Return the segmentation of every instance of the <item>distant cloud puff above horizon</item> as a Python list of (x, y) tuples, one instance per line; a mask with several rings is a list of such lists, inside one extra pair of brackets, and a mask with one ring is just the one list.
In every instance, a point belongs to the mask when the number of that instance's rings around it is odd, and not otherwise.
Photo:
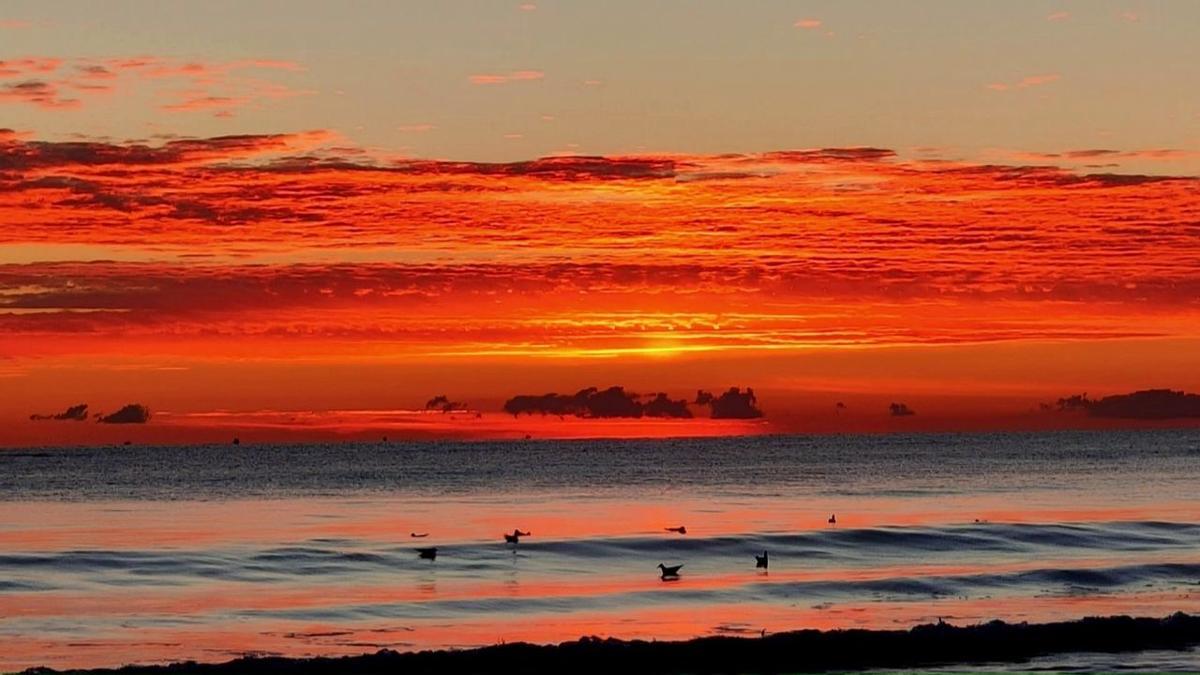
[(88, 404), (79, 404), (70, 407), (61, 413), (47, 415), (39, 414), (34, 414), (30, 415), (30, 420), (35, 421), (46, 421), (48, 420), (61, 421), (67, 420), (72, 421), (85, 421), (88, 417)]
[(97, 416), (97, 422), (107, 424), (144, 424), (150, 421), (151, 415), (150, 410), (142, 404), (128, 404), (117, 411), (110, 414)]
[(518, 395), (506, 400), (503, 411), (514, 416), (537, 414), (601, 419), (610, 418), (634, 418), (651, 417), (692, 419), (693, 415), (688, 409), (686, 400), (671, 400), (666, 393), (656, 393), (644, 402), (639, 394), (629, 392), (619, 385), (602, 390), (592, 387), (581, 390), (572, 395), (562, 395), (554, 393), (539, 395)]
[(1200, 394), (1190, 393), (1167, 389), (1150, 389), (1137, 391), (1127, 394), (1112, 395), (1097, 399), (1089, 399), (1086, 394), (1073, 396), (1059, 399), (1056, 405), (1059, 411), (1084, 410), (1090, 417), (1117, 419), (1162, 420), (1193, 418), (1200, 418)]

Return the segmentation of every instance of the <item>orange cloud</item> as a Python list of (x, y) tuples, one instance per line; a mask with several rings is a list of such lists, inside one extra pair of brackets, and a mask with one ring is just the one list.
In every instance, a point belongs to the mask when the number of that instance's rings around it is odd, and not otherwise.
[(526, 80), (536, 80), (544, 78), (544, 73), (536, 70), (519, 70), (510, 74), (510, 79), (517, 81)]
[[(847, 148), (715, 157), (550, 158), (509, 164), (409, 161), (378, 167), (315, 152), (333, 137), (317, 131), (309, 134), (173, 140), (160, 146), (32, 142), (5, 136), (0, 162), (17, 176), (2, 183), (0, 242), (117, 246), (152, 235), (154, 255), (203, 256), (218, 265), (199, 277), (171, 268), (158, 278), (153, 267), (115, 267), (85, 284), (86, 269), (49, 268), (35, 277), (8, 277), (5, 287), (46, 289), (4, 296), (8, 307), (44, 310), (75, 308), (121, 312), (121, 316), (21, 315), (27, 325), (56, 321), (84, 325), (158, 308), (148, 316), (167, 317), (166, 308), (287, 308), (293, 300), (316, 320), (328, 309), (331, 326), (347, 320), (341, 311), (370, 307), (372, 331), (389, 324), (376, 310), (436, 299), (456, 311), (494, 292), (529, 298), (536, 306), (576, 312), (573, 326), (589, 326), (574, 298), (585, 298), (598, 326), (612, 327), (612, 313), (632, 312), (641, 298), (673, 298), (667, 305), (682, 312), (749, 311), (763, 297), (887, 299), (963, 298), (1020, 303), (1088, 299), (1107, 302), (1148, 301), (1167, 306), (1197, 296), (1177, 227), (1200, 209), (1185, 199), (1196, 179), (1077, 174), (1059, 169), (901, 162), (884, 149)], [(769, 312), (724, 335), (730, 344), (765, 345), (798, 329), (789, 319), (771, 320)], [(304, 259), (327, 252), (369, 252), (377, 261), (345, 267), (305, 266)], [(1137, 222), (1140, 253), (1109, 259), (1103, 233), (1118, 237)], [(251, 255), (299, 262), (256, 269), (241, 283), (227, 266)], [(1020, 251), (1061, 251), (1072, 255), (1086, 247), (1096, 267), (1072, 267), (1070, 277), (1060, 275), (1066, 261)], [(523, 222), (518, 246), (493, 235), (492, 222)], [(788, 249), (809, 251), (804, 259), (777, 259), (760, 248), (765, 237)], [(609, 183), (639, 196), (640, 208), (604, 198)], [(387, 259), (396, 241), (407, 241), (404, 265)], [(647, 246), (663, 251), (664, 262), (648, 265), (640, 254)], [(1086, 238), (1057, 224), (1069, 202), (1071, 228), (1087, 227)], [(715, 222), (706, 212), (716, 204), (739, 204)], [(860, 339), (886, 341), (890, 332), (877, 326)], [(1066, 152), (1061, 158), (1089, 158), (1112, 150)], [(1166, 253), (1179, 276), (1151, 263)], [(486, 262), (518, 253), (520, 262), (511, 266)], [(588, 252), (563, 263), (563, 246)], [(144, 305), (139, 303), (154, 289), (173, 289)], [(274, 288), (262, 296), (251, 291), (269, 278)], [(975, 326), (973, 338), (1006, 334)], [(1113, 210), (1117, 197), (1129, 198), (1127, 213)], [(1147, 214), (1154, 201), (1167, 219)], [(812, 331), (811, 340), (837, 339)], [(1075, 327), (1056, 335), (1093, 331)], [(947, 200), (970, 205), (946, 209)], [(666, 332), (675, 324), (653, 320)], [(629, 316), (655, 314), (643, 307)]]
[(1066, 11), (1057, 11), (1048, 15), (1046, 18), (1049, 21), (1064, 21), (1070, 17), (1070, 13)]
[(78, 99), (62, 97), (57, 86), (53, 83), (42, 80), (25, 80), (19, 82), (0, 85), (0, 103), (9, 102), (18, 102), (30, 104), (47, 109), (68, 109), (80, 107), (81, 103)]
[(1040, 86), (1060, 80), (1061, 76), (1057, 74), (1043, 74), (1039, 75), (1027, 76), (1013, 83), (991, 83), (985, 86), (989, 89), (997, 91), (1006, 91), (1012, 89), (1021, 89)]
[(163, 110), (174, 112), (180, 112), (219, 108), (226, 110), (243, 105), (248, 102), (248, 98), (238, 98), (223, 96), (204, 95), (186, 98), (178, 103), (161, 106)]
[[(103, 59), (65, 59), (46, 57), (30, 57), (0, 61), (0, 79), (21, 78), (14, 81), (0, 82), (0, 101), (21, 102), (48, 108), (77, 108), (84, 105), (88, 96), (129, 89), (137, 85), (152, 87), (158, 94), (172, 96), (176, 101), (160, 106), (164, 110), (175, 112), (216, 109), (218, 114), (228, 114), (230, 109), (264, 101), (314, 93), (306, 90), (297, 90), (244, 73), (262, 71), (279, 71), (300, 72), (304, 68), (291, 61), (248, 59), (223, 62), (188, 62), (149, 56)], [(57, 94), (63, 86), (75, 90), (75, 95), (69, 98)], [(186, 89), (177, 92), (165, 89), (181, 83), (186, 84)]]
[(85, 79), (97, 79), (104, 80), (115, 79), (118, 75), (101, 64), (80, 64), (75, 66), (78, 76)]
[(1200, 157), (1200, 151), (1164, 148), (1153, 149), (1118, 150), (1112, 149), (1093, 149), (1067, 150), (1059, 152), (1038, 152), (1003, 150), (991, 151), (991, 154), (1000, 158), (1004, 161), (1064, 163), (1073, 164), (1077, 162), (1103, 160), (1107, 161), (1130, 160), (1171, 162), (1192, 159)]
[(28, 21), (13, 19), (0, 19), (0, 29), (21, 29), (30, 27), (32, 24)]
[[(456, 383), (476, 382), (505, 362), (522, 374), (522, 388), (480, 383), (483, 394), (507, 395), (564, 382), (563, 374), (598, 363), (634, 387), (649, 367), (671, 392), (741, 373), (767, 401), (772, 381), (806, 353), (862, 365), (868, 351), (1014, 346), (1006, 365), (1049, 344), (1082, 351), (1072, 363), (1108, 364), (1094, 345), (1126, 339), (1128, 353), (1159, 359), (1184, 353), (1155, 346), (1169, 340), (1200, 340), (1200, 245), (1191, 224), (1200, 221), (1199, 178), (1080, 172), (1049, 166), (907, 160), (884, 148), (828, 148), (741, 155), (565, 156), (510, 163), (389, 160), (353, 152), (330, 132), (173, 139), (163, 143), (47, 142), (0, 130), (0, 348), (7, 378), (54, 367), (54, 393), (61, 395), (61, 378), (99, 368), (193, 367), (214, 379), (182, 388), (176, 410), (223, 394), (221, 368), (368, 368), (393, 378), (390, 368), (463, 369)], [(1122, 151), (1101, 148), (1029, 155), (1050, 164), (1172, 155), (1170, 150)], [(964, 359), (957, 365), (982, 375), (978, 388), (1006, 380), (988, 358)], [(938, 407), (902, 391), (890, 400), (908, 402), (930, 420)], [(312, 374), (307, 397), (343, 386)], [(274, 396), (300, 396), (307, 387), (290, 386)], [(130, 391), (157, 411), (165, 403)], [(1062, 362), (1031, 360), (1030, 372)], [(759, 363), (751, 373), (728, 363)], [(1143, 386), (1132, 374), (1120, 386)], [(1166, 383), (1195, 390), (1198, 383)]]
[(1056, 74), (1039, 75), (1029, 76), (1023, 78), (1015, 85), (1019, 88), (1044, 85), (1059, 80), (1060, 76)]
[(809, 18), (805, 18), (796, 21), (793, 25), (798, 28), (807, 29), (816, 29), (822, 27), (822, 21), (817, 19)]
[(41, 57), (0, 60), (0, 77), (18, 77), (33, 74), (43, 74), (50, 73), (58, 69), (63, 63), (62, 59)]
[(504, 74), (487, 74), (471, 75), (468, 79), (472, 84), (481, 85), (486, 85), (505, 84), (516, 81), (530, 81), (543, 79), (545, 74), (541, 71), (533, 70), (519, 70)]

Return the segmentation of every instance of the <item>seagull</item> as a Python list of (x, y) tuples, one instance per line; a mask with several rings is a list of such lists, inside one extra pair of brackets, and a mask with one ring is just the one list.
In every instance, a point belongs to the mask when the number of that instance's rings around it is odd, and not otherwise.
[(423, 538), (428, 536), (428, 533), (422, 533), (410, 532), (410, 537), (415, 538)]
[(657, 566), (661, 571), (661, 578), (664, 580), (671, 580), (678, 579), (679, 575), (679, 571), (683, 566), (683, 564), (668, 567), (661, 563)]
[(681, 534), (687, 534), (687, 530), (685, 526), (680, 526), (676, 527), (668, 527), (663, 530), (670, 532), (675, 532)]
[(761, 556), (755, 556), (756, 562), (756, 568), (761, 568), (765, 569), (768, 568), (769, 561), (768, 557), (768, 553), (765, 549)]
[(832, 513), (827, 522), (830, 524), (837, 524), (836, 515), (833, 514)]
[(438, 549), (434, 546), (429, 548), (416, 548), (419, 557), (423, 559), (434, 560), (436, 559)]
[(530, 536), (531, 532), (523, 532), (518, 529), (514, 529), (514, 533), (510, 534), (505, 533), (504, 538), (507, 543), (514, 544), (518, 544), (520, 536)]

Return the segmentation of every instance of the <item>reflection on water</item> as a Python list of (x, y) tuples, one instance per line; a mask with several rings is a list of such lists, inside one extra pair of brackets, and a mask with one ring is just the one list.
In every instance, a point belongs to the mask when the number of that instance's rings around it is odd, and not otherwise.
[[(1191, 431), (1134, 434), (1112, 433), (773, 438), (623, 442), (151, 448), (0, 453), (0, 668), (87, 666), (186, 659), (219, 660), (246, 653), (306, 655), (485, 644), (521, 640), (552, 642), (590, 635), (668, 639), (710, 634), (752, 635), (806, 627), (903, 627), (926, 621), (1047, 620), (1106, 614), (1165, 615), (1177, 610), (1200, 611), (1200, 503), (1192, 496), (1200, 474), (1200, 436)], [(661, 583), (656, 565), (685, 563), (679, 582)], [(514, 548), (500, 537), (516, 528), (533, 532)], [(755, 569), (754, 554), (770, 550), (770, 572)], [(417, 546), (438, 546), (436, 561), (418, 559)], [(687, 535), (663, 531), (684, 523)]]

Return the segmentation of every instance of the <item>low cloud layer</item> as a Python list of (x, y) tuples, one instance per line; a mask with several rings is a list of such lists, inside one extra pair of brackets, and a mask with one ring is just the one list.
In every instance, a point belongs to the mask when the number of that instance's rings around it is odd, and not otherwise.
[(1150, 389), (1096, 399), (1089, 399), (1086, 393), (1058, 399), (1054, 406), (1047, 405), (1042, 407), (1066, 412), (1082, 410), (1090, 417), (1122, 419), (1159, 420), (1190, 418), (1200, 418), (1200, 394), (1189, 393), (1167, 389)]
[(613, 386), (602, 390), (595, 387), (590, 387), (569, 395), (553, 393), (538, 395), (519, 395), (509, 399), (504, 405), (504, 411), (515, 416), (525, 414), (556, 415), (562, 417), (571, 416), (587, 418), (640, 418), (644, 417), (686, 419), (695, 417), (686, 399), (673, 399), (665, 391), (642, 395), (628, 391), (622, 386)]
[(710, 406), (713, 419), (756, 419), (764, 416), (762, 410), (757, 407), (757, 399), (752, 388), (748, 388), (743, 392), (739, 387), (731, 387), (725, 392), (718, 396), (703, 390), (698, 390), (695, 404)]
[(54, 414), (34, 414), (30, 415), (30, 420), (37, 421), (45, 421), (49, 420), (58, 421), (85, 421), (88, 417), (88, 404), (85, 403), (72, 406), (60, 413)]
[(129, 404), (111, 414), (99, 416), (97, 422), (108, 424), (145, 424), (151, 419), (151, 412), (146, 406), (139, 404)]
[(425, 409), (430, 410), (439, 411), (444, 413), (465, 410), (467, 406), (465, 402), (453, 401), (446, 395), (438, 395), (426, 401)]

